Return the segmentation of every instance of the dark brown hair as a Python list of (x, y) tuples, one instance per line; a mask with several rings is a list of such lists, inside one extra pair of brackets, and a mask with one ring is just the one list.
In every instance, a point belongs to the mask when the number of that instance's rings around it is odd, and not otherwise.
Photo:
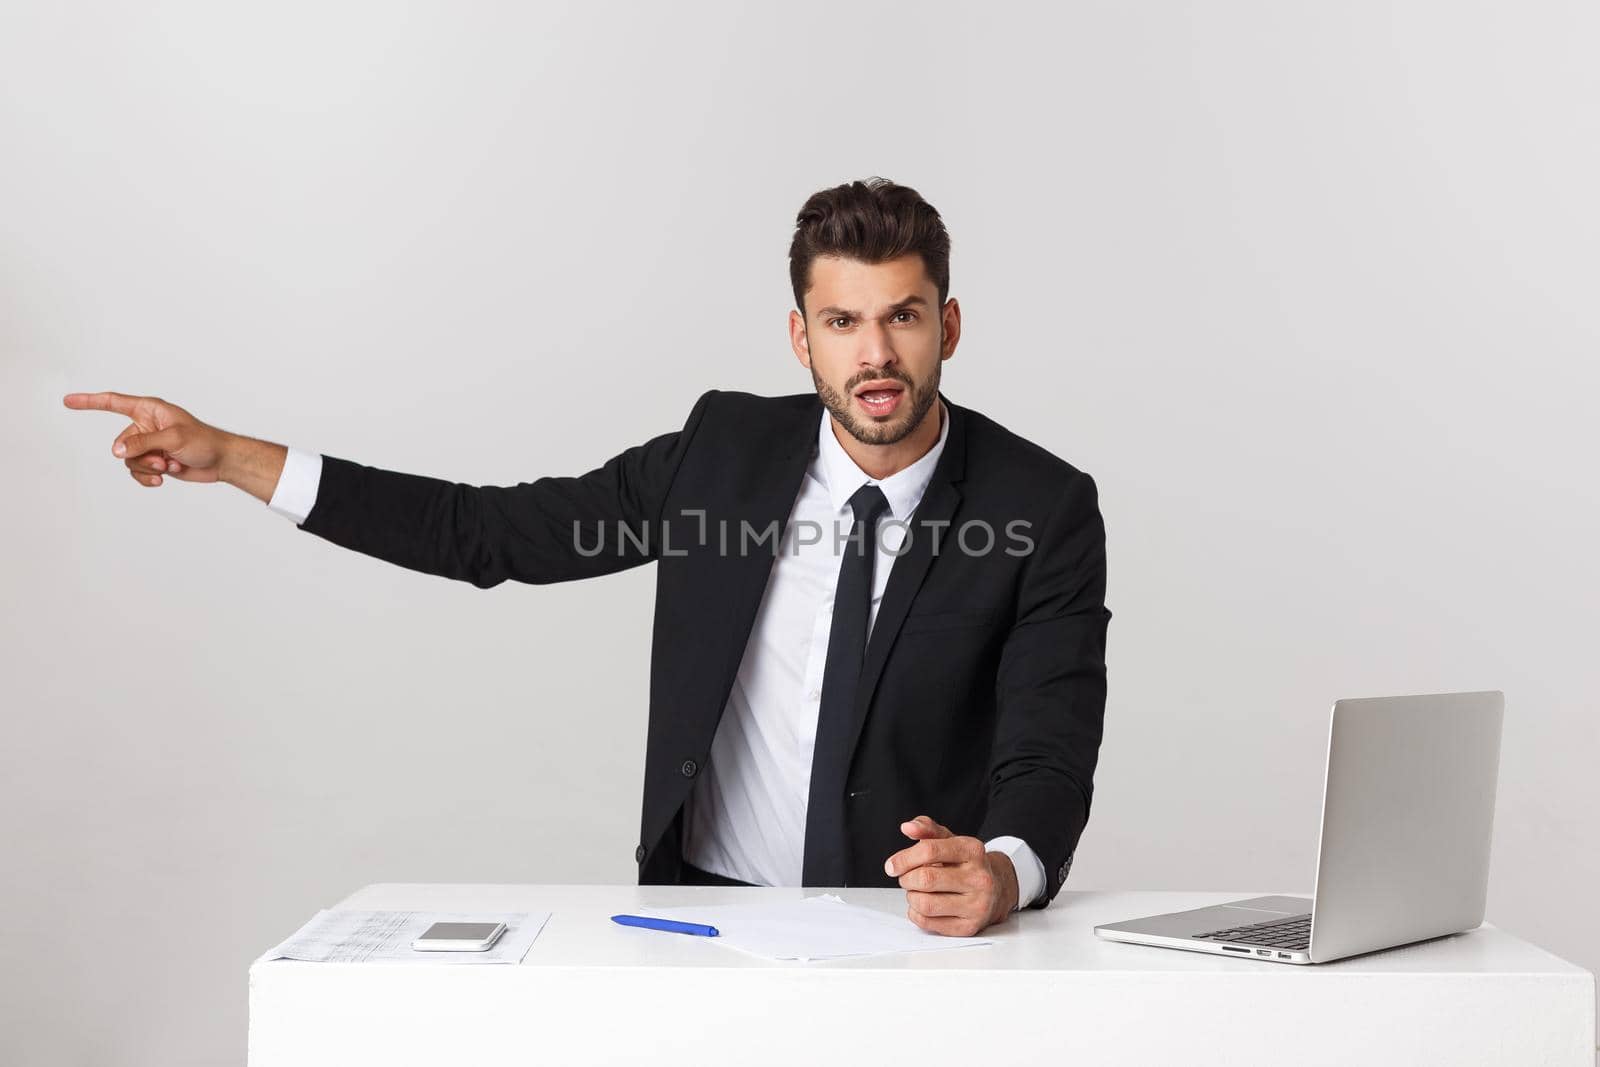
[(921, 255), (927, 275), (937, 288), (940, 309), (948, 296), (950, 239), (938, 212), (912, 188), (876, 176), (819, 191), (811, 196), (800, 209), (790, 251), (790, 274), (797, 308), (804, 314), (804, 292), (809, 288), (812, 261), (818, 256), (841, 256), (874, 265), (912, 252)]

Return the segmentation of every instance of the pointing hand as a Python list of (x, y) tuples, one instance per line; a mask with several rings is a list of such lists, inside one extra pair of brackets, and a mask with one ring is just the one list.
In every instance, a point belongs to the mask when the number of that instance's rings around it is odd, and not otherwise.
[(65, 406), (77, 410), (102, 410), (115, 412), (132, 420), (113, 441), (112, 453), (122, 459), (134, 479), (144, 486), (159, 487), (164, 475), (192, 482), (216, 482), (219, 478), (228, 434), (198, 420), (186, 410), (158, 398), (127, 395), (115, 392), (69, 393), (64, 398)]

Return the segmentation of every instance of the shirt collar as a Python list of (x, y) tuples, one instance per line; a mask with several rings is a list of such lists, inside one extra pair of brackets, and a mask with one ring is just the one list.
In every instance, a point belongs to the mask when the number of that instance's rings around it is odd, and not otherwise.
[(950, 421), (948, 409), (939, 398), (941, 426), (938, 440), (928, 452), (907, 467), (882, 480), (870, 478), (851, 458), (834, 435), (829, 411), (824, 405), (819, 430), (818, 451), (831, 505), (836, 513), (846, 511), (851, 496), (864, 484), (878, 484), (888, 501), (891, 517), (905, 522), (923, 496), (946, 442)]

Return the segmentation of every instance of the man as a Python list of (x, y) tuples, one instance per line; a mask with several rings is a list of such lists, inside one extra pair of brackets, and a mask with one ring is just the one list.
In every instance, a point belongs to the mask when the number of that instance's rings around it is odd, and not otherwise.
[(790, 252), (792, 351), (811, 374), (815, 392), (777, 398), (711, 390), (700, 397), (681, 429), (629, 449), (582, 477), (546, 477), (509, 487), (477, 487), (379, 469), (224, 432), (157, 398), (108, 393), (67, 395), (66, 406), (116, 411), (132, 419), (112, 447), (139, 483), (228, 481), (326, 540), (402, 566), (488, 588), (509, 579), (539, 584), (595, 576), (654, 561), (658, 566), (639, 874), (641, 884), (900, 885), (913, 923), (940, 934), (970, 937), (1022, 907), (1045, 907), (1062, 886), (1088, 815), (1105, 702), (1104, 532), (1093, 478), (977, 413), (947, 401), (938, 385), (960, 337), (960, 305), (947, 295), (949, 239), (938, 213), (912, 189), (877, 178), (820, 191), (801, 208)]

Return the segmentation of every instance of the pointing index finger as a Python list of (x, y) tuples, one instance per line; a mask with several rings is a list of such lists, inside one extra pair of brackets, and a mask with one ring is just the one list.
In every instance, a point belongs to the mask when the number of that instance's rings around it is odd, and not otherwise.
[(136, 406), (141, 398), (110, 391), (91, 393), (68, 393), (63, 399), (65, 406), (77, 410), (93, 409), (111, 411), (131, 417), (135, 412)]

